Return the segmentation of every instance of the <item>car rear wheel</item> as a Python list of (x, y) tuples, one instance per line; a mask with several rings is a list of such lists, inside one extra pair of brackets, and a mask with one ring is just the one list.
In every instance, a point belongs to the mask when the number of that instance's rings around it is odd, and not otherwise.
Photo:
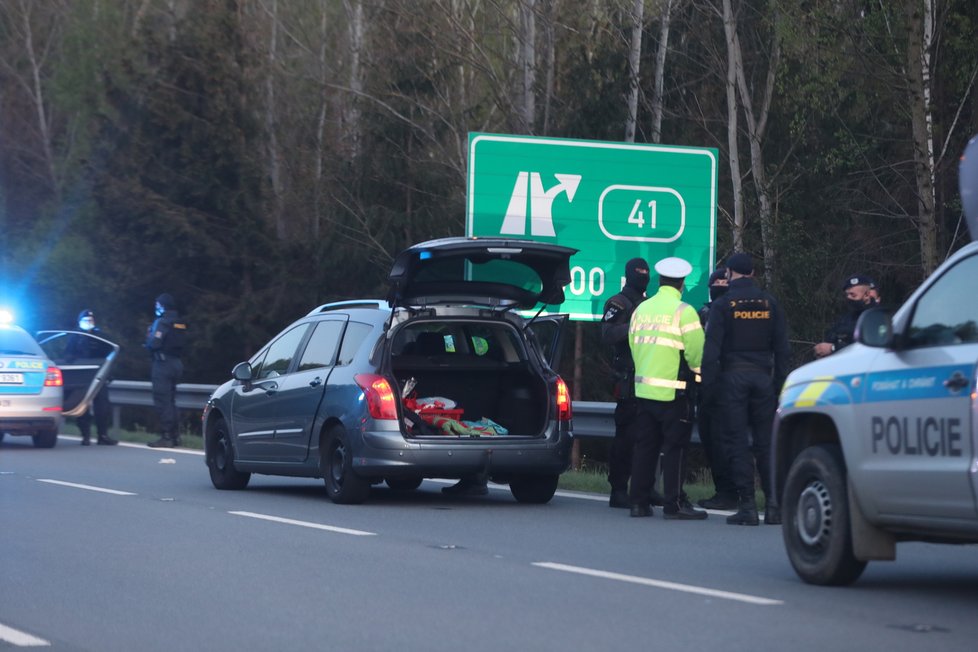
[(846, 585), (856, 580), (865, 568), (867, 562), (857, 560), (853, 553), (851, 524), (849, 513), (845, 467), (841, 450), (837, 445), (807, 447), (793, 462), (786, 480), (782, 508), (783, 523), (782, 532), (789, 559), (797, 574), (806, 582), (819, 585)]
[(545, 504), (551, 500), (557, 489), (559, 474), (551, 475), (532, 475), (513, 477), (510, 482), (510, 490), (516, 500), (521, 503), (536, 504)]
[(234, 453), (230, 435), (225, 421), (221, 418), (217, 418), (207, 433), (205, 444), (206, 448), (206, 459), (211, 481), (215, 488), (222, 490), (238, 490), (246, 488), (252, 474), (238, 471), (234, 468)]
[(321, 447), (320, 469), (328, 495), (333, 502), (339, 504), (357, 504), (362, 503), (367, 499), (370, 489), (370, 482), (356, 475), (352, 468), (352, 454), (347, 433), (340, 427), (335, 427), (330, 430), (325, 439), (325, 446)]
[(417, 489), (423, 482), (423, 478), (419, 476), (398, 476), (385, 478), (385, 481), (389, 488), (396, 491), (412, 491)]
[(32, 436), (33, 445), (38, 448), (52, 448), (57, 444), (58, 431), (55, 429), (50, 429), (48, 430), (43, 430)]

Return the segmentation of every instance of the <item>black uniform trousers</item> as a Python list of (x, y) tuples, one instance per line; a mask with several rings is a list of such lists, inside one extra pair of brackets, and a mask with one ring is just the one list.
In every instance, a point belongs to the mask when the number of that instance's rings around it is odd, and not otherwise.
[(729, 472), (727, 456), (723, 447), (723, 432), (725, 421), (717, 399), (708, 400), (703, 398), (698, 407), (697, 421), (699, 437), (711, 472), (717, 495), (736, 499), (738, 493)]
[(677, 507), (682, 494), (683, 472), (685, 464), (685, 454), (691, 437), (692, 422), (689, 418), (689, 401), (683, 397), (670, 401), (659, 401), (637, 398), (637, 411), (629, 429), (634, 443), (632, 474), (629, 498), (632, 505), (648, 505), (651, 499), (655, 476), (655, 467), (661, 453), (664, 501), (665, 507)]
[(721, 445), (726, 455), (730, 476), (741, 500), (753, 500), (755, 488), (754, 477), (754, 463), (760, 477), (763, 491), (769, 502), (779, 503), (772, 491), (771, 476), (771, 445), (773, 422), (777, 407), (777, 397), (771, 374), (760, 369), (728, 369), (722, 373), (720, 381), (720, 408), (724, 422)]
[(608, 480), (613, 492), (627, 492), (632, 469), (632, 457), (633, 445), (631, 425), (638, 411), (638, 399), (634, 398), (618, 399), (614, 413), (615, 433), (609, 449), (608, 472)]
[(94, 410), (94, 418), (97, 434), (100, 439), (108, 436), (109, 417), (111, 408), (108, 396), (108, 388), (104, 385), (95, 396), (92, 401), (91, 410), (87, 411), (83, 414), (78, 416), (76, 420), (79, 430), (84, 439), (88, 439), (91, 433), (92, 413)]
[(176, 386), (183, 374), (183, 365), (179, 358), (167, 355), (164, 359), (154, 358), (151, 371), (152, 391), (154, 406), (157, 412), (163, 437), (176, 439), (178, 435), (178, 415), (175, 402)]

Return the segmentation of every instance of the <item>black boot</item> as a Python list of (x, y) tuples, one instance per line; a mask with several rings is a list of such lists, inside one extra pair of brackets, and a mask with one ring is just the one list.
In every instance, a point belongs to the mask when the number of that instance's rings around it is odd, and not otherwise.
[(729, 510), (738, 508), (739, 502), (736, 496), (730, 496), (717, 493), (709, 498), (698, 501), (698, 505), (706, 509), (723, 510)]
[(106, 434), (98, 434), (97, 445), (112, 446), (117, 445), (119, 442)]
[(628, 493), (626, 490), (612, 490), (609, 499), (609, 507), (616, 508), (630, 508), (630, 503)]
[(780, 506), (774, 503), (768, 503), (766, 506), (764, 516), (764, 523), (767, 525), (780, 525), (782, 522), (782, 518)]
[(81, 435), (81, 445), (84, 446), (89, 446), (91, 442), (90, 441), (90, 433), (88, 432), (82, 432)]
[(470, 476), (461, 479), (454, 485), (442, 488), (442, 493), (458, 496), (482, 496), (488, 494), (487, 479), (484, 475), (479, 474), (475, 476)]
[(755, 526), (759, 525), (759, 518), (754, 499), (752, 497), (747, 499), (742, 498), (739, 502), (738, 511), (731, 516), (727, 517), (726, 522), (733, 525), (742, 525)]

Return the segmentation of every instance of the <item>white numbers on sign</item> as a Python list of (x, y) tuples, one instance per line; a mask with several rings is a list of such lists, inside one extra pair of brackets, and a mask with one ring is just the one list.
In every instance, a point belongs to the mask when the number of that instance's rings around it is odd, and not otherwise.
[[(644, 227), (645, 223), (644, 213), (641, 209), (640, 211), (641, 199), (636, 199), (628, 219), (628, 223), (637, 225), (640, 228)], [(656, 200), (651, 200), (647, 203), (650, 210), (650, 227), (655, 230), (656, 226)]]
[(593, 296), (600, 296), (604, 291), (605, 281), (604, 270), (597, 267), (591, 268), (589, 272), (580, 266), (576, 266), (571, 269), (571, 281), (569, 286), (571, 293), (577, 296), (583, 295), (586, 291)]

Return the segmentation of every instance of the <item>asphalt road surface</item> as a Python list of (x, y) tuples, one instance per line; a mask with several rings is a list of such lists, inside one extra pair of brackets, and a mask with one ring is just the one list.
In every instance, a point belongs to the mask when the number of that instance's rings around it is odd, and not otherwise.
[(873, 562), (856, 585), (844, 588), (812, 587), (798, 580), (785, 557), (779, 526), (731, 527), (717, 512), (701, 523), (629, 518), (627, 511), (608, 508), (605, 497), (560, 492), (548, 506), (518, 505), (505, 487), (492, 487), (488, 497), (455, 499), (439, 492), (444, 482), (426, 481), (418, 491), (397, 494), (380, 484), (363, 506), (332, 505), (317, 480), (254, 476), (247, 490), (234, 492), (213, 490), (200, 452), (150, 449), (140, 445), (81, 448), (77, 438), (62, 437), (54, 450), (33, 449), (28, 438), (7, 438), (0, 446), (0, 650), (34, 646), (70, 651), (414, 650), (460, 652), (615, 650), (789, 650), (793, 652), (837, 650), (978, 650), (978, 547), (900, 544), (897, 562)]

